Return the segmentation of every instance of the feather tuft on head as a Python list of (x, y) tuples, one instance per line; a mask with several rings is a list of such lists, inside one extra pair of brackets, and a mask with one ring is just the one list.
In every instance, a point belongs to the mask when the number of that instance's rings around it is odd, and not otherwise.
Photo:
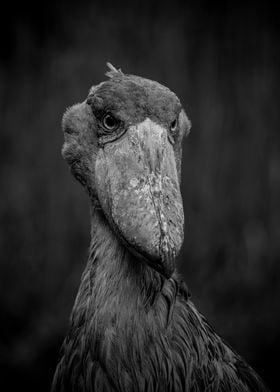
[(114, 78), (112, 77), (123, 75), (123, 71), (122, 73), (121, 69), (117, 69), (109, 62), (106, 63), (106, 64), (109, 69), (110, 70), (106, 72), (105, 75), (110, 78)]

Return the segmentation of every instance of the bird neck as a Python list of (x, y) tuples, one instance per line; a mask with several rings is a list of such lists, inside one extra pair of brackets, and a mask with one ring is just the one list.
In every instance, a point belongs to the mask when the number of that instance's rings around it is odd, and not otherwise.
[(91, 207), (91, 240), (88, 263), (83, 274), (80, 287), (73, 310), (73, 315), (79, 315), (86, 314), (88, 319), (107, 318), (111, 318), (116, 312), (130, 314), (135, 313), (136, 309), (148, 310), (153, 305), (162, 288), (165, 279), (157, 272), (131, 254), (119, 240), (109, 224), (102, 211), (95, 207)]

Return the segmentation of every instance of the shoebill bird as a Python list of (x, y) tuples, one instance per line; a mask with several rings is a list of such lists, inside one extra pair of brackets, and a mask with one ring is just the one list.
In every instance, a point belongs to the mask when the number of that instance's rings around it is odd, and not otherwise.
[(75, 177), (85, 188), (90, 198), (91, 218), (91, 240), (88, 260), (72, 312), (69, 330), (62, 347), (51, 391), (100, 392), (115, 391), (119, 392), (246, 391), (268, 391), (262, 381), (252, 368), (218, 336), (191, 302), (187, 287), (176, 272), (175, 262), (183, 242), (184, 232), (184, 215), (180, 188), (182, 140), (190, 132), (190, 122), (177, 97), (172, 91), (157, 82), (132, 75), (128, 75), (108, 64), (107, 80), (91, 88), (87, 99), (65, 111), (62, 123), (65, 140), (62, 153)]

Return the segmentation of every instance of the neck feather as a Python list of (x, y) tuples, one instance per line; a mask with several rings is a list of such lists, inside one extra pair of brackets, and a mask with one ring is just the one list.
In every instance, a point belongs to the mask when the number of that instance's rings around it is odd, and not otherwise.
[[(95, 207), (91, 207), (91, 240), (88, 263), (82, 277), (81, 285), (76, 300), (73, 311), (74, 315), (77, 313), (81, 315), (86, 313), (88, 318), (95, 319), (96, 317), (111, 318), (114, 313), (123, 311), (127, 312), (134, 311), (139, 308), (148, 310), (151, 307), (162, 288), (164, 281), (163, 277), (157, 272), (131, 254), (119, 240), (109, 225), (102, 211)], [(85, 312), (80, 312), (84, 308)]]

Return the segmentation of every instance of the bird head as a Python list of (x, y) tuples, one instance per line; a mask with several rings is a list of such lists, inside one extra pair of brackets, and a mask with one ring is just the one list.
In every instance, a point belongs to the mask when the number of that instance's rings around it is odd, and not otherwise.
[(179, 252), (183, 242), (184, 230), (184, 220), (183, 205), (180, 190), (182, 138), (190, 132), (190, 122), (177, 97), (172, 91), (157, 82), (132, 75), (126, 75), (109, 64), (110, 71), (106, 73), (109, 79), (90, 89), (88, 97), (84, 101), (69, 108), (64, 115), (62, 123), (65, 141), (62, 151), (63, 156), (69, 164), (74, 175), (86, 188), (94, 204), (101, 208), (107, 220), (121, 242), (137, 257), (165, 276), (170, 277), (175, 267), (175, 259)]

